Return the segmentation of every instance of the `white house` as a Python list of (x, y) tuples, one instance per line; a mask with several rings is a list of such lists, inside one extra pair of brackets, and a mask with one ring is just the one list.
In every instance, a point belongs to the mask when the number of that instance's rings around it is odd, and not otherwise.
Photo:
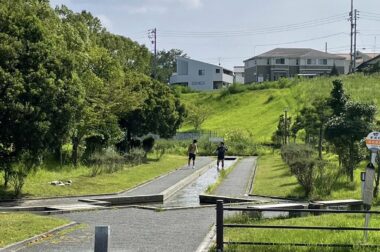
[(244, 75), (245, 67), (243, 66), (234, 66), (233, 70), (234, 72), (234, 83), (244, 83)]
[(195, 90), (201, 90), (203, 91), (217, 89), (228, 86), (233, 83), (234, 77), (232, 71), (219, 66), (183, 57), (177, 57), (176, 62), (176, 66), (177, 70), (170, 78), (169, 83), (183, 85)]

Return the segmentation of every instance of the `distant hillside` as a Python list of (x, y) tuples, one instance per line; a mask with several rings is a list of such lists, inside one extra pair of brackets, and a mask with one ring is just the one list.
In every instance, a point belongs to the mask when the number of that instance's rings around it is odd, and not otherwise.
[[(210, 113), (209, 117), (201, 127), (205, 130), (213, 130), (222, 133), (232, 129), (246, 129), (252, 132), (258, 142), (269, 141), (277, 125), (279, 115), (287, 108), (290, 116), (294, 117), (300, 109), (309, 104), (315, 99), (320, 99), (329, 95), (332, 86), (332, 82), (335, 78), (324, 77), (322, 78), (291, 80), (282, 80), (275, 82), (260, 84), (265, 89), (259, 90), (250, 90), (250, 86), (238, 89), (235, 94), (226, 94), (226, 91), (217, 91), (210, 93), (198, 93), (182, 94), (181, 99), (186, 104), (191, 104), (208, 108)], [(360, 74), (337, 77), (343, 80), (346, 92), (354, 101), (362, 101), (376, 104), (380, 110), (380, 75), (368, 76), (364, 76)], [(186, 131), (191, 130), (193, 126), (184, 124), (180, 131)]]

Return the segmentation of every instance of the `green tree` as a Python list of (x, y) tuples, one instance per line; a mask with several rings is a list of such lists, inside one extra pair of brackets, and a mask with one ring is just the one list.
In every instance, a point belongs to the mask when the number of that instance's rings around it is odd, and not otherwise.
[(169, 81), (170, 76), (176, 71), (176, 57), (179, 56), (183, 57), (187, 57), (187, 56), (182, 50), (178, 49), (172, 49), (168, 51), (163, 50), (158, 52), (157, 55), (157, 68), (156, 72), (157, 80), (164, 83), (168, 83)]
[(179, 97), (176, 96), (173, 90), (172, 90), (166, 85), (146, 77), (139, 80), (141, 90), (145, 95), (144, 101), (142, 106), (130, 112), (124, 113), (120, 115), (119, 120), (121, 127), (126, 131), (127, 135), (126, 134), (127, 142), (131, 140), (132, 136), (141, 136), (148, 133), (159, 134), (160, 136), (165, 138), (173, 136), (183, 121), (186, 113), (184, 106), (180, 102)]
[(334, 145), (339, 156), (339, 159), (351, 181), (354, 181), (353, 172), (356, 166), (363, 158), (360, 151), (359, 141), (370, 132), (373, 127), (373, 123), (375, 118), (376, 106), (355, 102), (348, 101), (345, 106), (344, 112), (338, 116), (334, 116), (327, 122), (326, 131), (326, 139)]
[(205, 108), (200, 105), (191, 105), (193, 106), (189, 106), (187, 110), (188, 111), (186, 119), (192, 126), (194, 126), (195, 131), (198, 131), (205, 120), (209, 117), (209, 113), (208, 109)]
[[(40, 162), (43, 153), (59, 143), (68, 133), (70, 123), (78, 104), (78, 99), (81, 95), (81, 91), (78, 78), (72, 73), (74, 62), (66, 41), (62, 40), (59, 33), (63, 28), (59, 19), (46, 1), (30, 0), (24, 1), (18, 0), (14, 1), (6, 0), (0, 3), (0, 21), (1, 25), (0, 36), (0, 93), (0, 138), (1, 150), (12, 164), (5, 165), (7, 171), (5, 176), (7, 184), (9, 177), (9, 173), (15, 175), (18, 182), (14, 189), (17, 194), (21, 193), (22, 182), (30, 171)], [(24, 167), (22, 171), (16, 167)]]

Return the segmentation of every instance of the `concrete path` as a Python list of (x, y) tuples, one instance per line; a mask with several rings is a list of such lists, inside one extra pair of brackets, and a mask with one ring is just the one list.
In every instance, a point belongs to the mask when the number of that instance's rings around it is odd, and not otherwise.
[[(127, 196), (140, 195), (155, 194), (159, 194), (163, 191), (191, 174), (195, 171), (207, 165), (213, 161), (213, 159), (209, 157), (197, 157), (195, 168), (190, 168), (185, 165), (177, 170), (159, 178), (152, 181), (144, 185), (128, 191), (118, 194), (118, 196)], [(0, 202), (0, 206), (13, 206), (24, 207), (41, 206), (64, 205), (77, 204), (79, 199), (90, 199), (102, 197), (106, 198), (107, 196), (102, 195), (100, 196), (88, 196), (72, 197), (58, 198), (35, 200), (30, 200), (26, 199), (15, 202)], [(116, 196), (114, 195), (109, 197)]]
[(255, 157), (247, 157), (249, 158), (244, 158), (238, 162), (236, 166), (232, 172), (224, 179), (220, 185), (213, 194), (217, 195), (241, 197), (245, 195), (248, 185), (250, 181), (253, 170), (256, 168), (256, 164), (257, 158)]
[(181, 210), (159, 212), (141, 209), (127, 208), (129, 209), (109, 210), (75, 213), (62, 215), (62, 217), (81, 223), (85, 223), (86, 227), (58, 237), (56, 236), (50, 238), (23, 248), (19, 251), (30, 251), (34, 252), (45, 251), (93, 251), (94, 243), (94, 225), (109, 225), (111, 230), (111, 247), (110, 251), (167, 251), (190, 252), (195, 251), (209, 231), (214, 222), (215, 214), (215, 208), (208, 208)]

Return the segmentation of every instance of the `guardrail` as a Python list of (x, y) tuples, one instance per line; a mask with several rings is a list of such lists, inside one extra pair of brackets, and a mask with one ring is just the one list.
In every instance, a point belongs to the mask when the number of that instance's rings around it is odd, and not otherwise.
[(313, 244), (303, 243), (284, 243), (266, 242), (232, 241), (224, 242), (224, 228), (245, 228), (268, 229), (282, 229), (305, 230), (325, 230), (356, 231), (380, 231), (380, 228), (371, 228), (349, 227), (337, 227), (315, 226), (287, 226), (283, 225), (279, 226), (273, 225), (260, 225), (238, 224), (224, 224), (224, 211), (240, 211), (245, 212), (249, 211), (258, 212), (275, 212), (310, 213), (319, 214), (323, 213), (346, 214), (380, 214), (380, 211), (343, 210), (312, 209), (291, 209), (269, 208), (261, 208), (261, 209), (237, 207), (224, 207), (222, 200), (218, 200), (216, 210), (216, 250), (219, 252), (223, 252), (225, 244), (230, 245), (248, 245), (271, 246), (293, 246), (304, 247), (308, 246), (323, 247), (333, 247), (352, 248), (357, 246), (369, 248), (379, 248), (380, 245), (358, 244), (319, 244), (311, 243)]

